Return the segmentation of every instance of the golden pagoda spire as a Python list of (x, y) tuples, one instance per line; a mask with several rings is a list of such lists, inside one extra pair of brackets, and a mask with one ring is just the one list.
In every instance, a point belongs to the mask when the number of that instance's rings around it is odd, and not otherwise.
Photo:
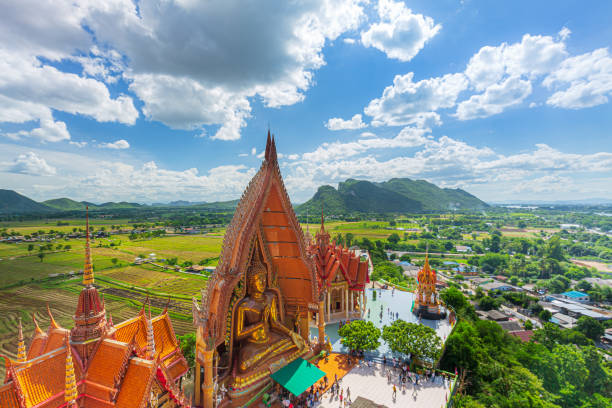
[(35, 317), (34, 313), (32, 313), (32, 316), (33, 322), (35, 325), (35, 334), (45, 334), (39, 326)]
[(77, 395), (77, 389), (73, 363), (70, 344), (67, 335), (66, 340), (67, 355), (66, 360), (65, 389), (65, 402), (67, 402), (67, 406), (71, 407), (75, 406)]
[(26, 352), (23, 334), (22, 324), (21, 317), (19, 317), (18, 336), (17, 358), (18, 363), (19, 362), (25, 362), (27, 358), (26, 357)]
[(49, 304), (47, 302), (47, 312), (50, 319), (50, 323), (51, 327), (55, 329), (60, 328), (60, 327), (54, 319), (54, 318), (50, 310)]
[(91, 258), (90, 240), (89, 231), (89, 227), (88, 206), (86, 206), (86, 237), (85, 256), (85, 260), (83, 272), (83, 285), (88, 286), (93, 285), (94, 281), (94, 276)]

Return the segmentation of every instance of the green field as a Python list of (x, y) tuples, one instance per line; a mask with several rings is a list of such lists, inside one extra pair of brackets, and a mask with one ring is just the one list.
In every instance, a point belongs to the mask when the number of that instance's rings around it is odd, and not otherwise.
[(221, 235), (203, 235), (183, 236), (156, 237), (149, 240), (138, 240), (134, 241), (124, 240), (121, 246), (121, 250), (128, 251), (135, 255), (142, 254), (147, 255), (152, 252), (156, 254), (158, 258), (167, 258), (176, 257), (181, 261), (188, 260), (196, 263), (205, 258), (215, 257), (220, 255), (223, 238)]

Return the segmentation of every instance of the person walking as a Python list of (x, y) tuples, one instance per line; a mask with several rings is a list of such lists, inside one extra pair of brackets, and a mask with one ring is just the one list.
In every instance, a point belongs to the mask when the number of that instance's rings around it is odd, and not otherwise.
[(392, 390), (393, 390), (392, 396), (395, 401), (396, 398), (397, 389), (394, 383), (393, 386)]
[(347, 399), (350, 403), (351, 400), (350, 395), (350, 389), (347, 385), (347, 389), (346, 396), (347, 394)]

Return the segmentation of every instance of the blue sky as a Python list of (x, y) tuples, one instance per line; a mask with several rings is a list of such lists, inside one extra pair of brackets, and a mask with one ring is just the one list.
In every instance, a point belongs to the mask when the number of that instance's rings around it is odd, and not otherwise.
[(335, 185), (349, 177), (379, 181), (395, 177), (425, 179), (441, 186), (462, 188), (488, 201), (612, 198), (612, 46), (611, 2), (539, 2), (343, 0), (274, 1), (110, 0), (106, 2), (9, 0), (0, 18), (0, 185), (39, 200), (62, 197), (98, 202), (124, 200), (150, 203), (176, 200), (211, 201), (237, 198), (259, 166), (268, 125), (276, 136), (281, 166), (290, 195), (295, 202), (306, 201), (322, 183)]

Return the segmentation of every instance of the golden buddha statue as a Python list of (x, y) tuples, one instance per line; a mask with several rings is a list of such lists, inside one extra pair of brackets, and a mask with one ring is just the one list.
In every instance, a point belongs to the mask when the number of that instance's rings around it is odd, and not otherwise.
[(239, 351), (237, 371), (242, 374), (252, 371), (271, 359), (291, 350), (303, 350), (306, 346), (301, 336), (283, 325), (279, 317), (279, 300), (276, 292), (268, 289), (266, 268), (262, 262), (260, 253), (256, 253), (247, 271), (247, 295), (238, 303), (236, 312), (235, 345)]

